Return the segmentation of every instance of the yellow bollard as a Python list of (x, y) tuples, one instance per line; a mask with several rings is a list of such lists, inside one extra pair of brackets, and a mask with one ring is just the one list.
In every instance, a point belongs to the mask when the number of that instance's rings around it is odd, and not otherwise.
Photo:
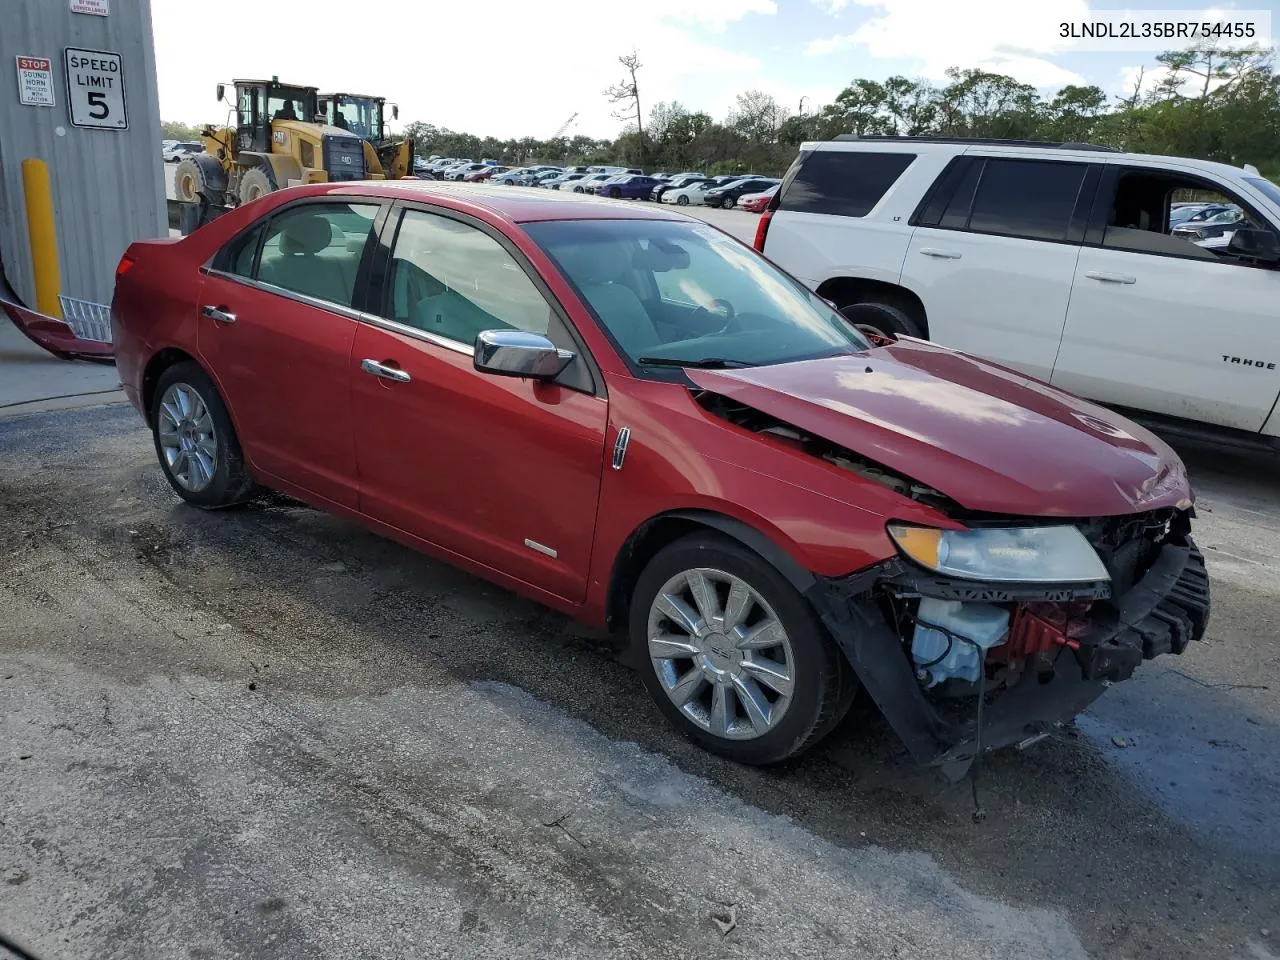
[(51, 188), (47, 164), (40, 159), (24, 159), (21, 163), (26, 209), (28, 233), (32, 259), (36, 298), (35, 309), (42, 314), (63, 319), (59, 298), (61, 282)]

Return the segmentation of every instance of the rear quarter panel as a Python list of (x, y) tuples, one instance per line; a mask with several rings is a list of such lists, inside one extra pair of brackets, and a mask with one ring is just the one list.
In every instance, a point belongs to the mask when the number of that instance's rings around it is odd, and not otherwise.
[(193, 355), (196, 351), (196, 306), (203, 277), (197, 264), (190, 261), (190, 250), (181, 242), (161, 240), (135, 242), (125, 255), (134, 259), (134, 265), (116, 281), (111, 310), (117, 369), (126, 394), (143, 415), (148, 415), (143, 405), (143, 381), (146, 365), (154, 355), (165, 348), (176, 348)]
[[(773, 215), (763, 251), (771, 260), (814, 289), (829, 279), (844, 277), (868, 279), (895, 284), (899, 283), (903, 265), (914, 228), (908, 223), (915, 207), (951, 158), (952, 153), (924, 149), (865, 217), (851, 217), (815, 212), (800, 212), (786, 209), (785, 202)], [(823, 149), (841, 146), (833, 143)]]

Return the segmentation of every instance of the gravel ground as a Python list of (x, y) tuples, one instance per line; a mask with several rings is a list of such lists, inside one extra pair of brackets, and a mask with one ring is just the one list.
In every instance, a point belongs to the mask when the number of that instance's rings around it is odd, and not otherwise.
[(244, 509), (207, 514), (181, 506), (162, 481), (148, 437), (131, 408), (118, 406), (0, 420), (0, 929), (44, 957), (648, 957), (1267, 958), (1280, 950), (1276, 610), (1280, 515), (1268, 465), (1193, 458), (1203, 491), (1201, 538), (1210, 553), (1216, 604), (1209, 638), (1181, 658), (1163, 657), (1108, 693), (1076, 728), (1026, 753), (1002, 752), (983, 764), (979, 785), (988, 820), (975, 826), (968, 786), (950, 787), (911, 768), (878, 717), (858, 707), (830, 742), (791, 767), (762, 772), (717, 760), (673, 736), (609, 646), (561, 617), (319, 512), (277, 497)]

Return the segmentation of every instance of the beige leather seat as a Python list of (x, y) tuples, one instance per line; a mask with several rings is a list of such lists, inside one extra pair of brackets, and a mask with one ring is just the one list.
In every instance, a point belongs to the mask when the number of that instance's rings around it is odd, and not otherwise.
[(637, 294), (621, 281), (632, 265), (632, 257), (628, 247), (621, 243), (580, 244), (560, 251), (568, 271), (591, 306), (623, 350), (633, 358), (644, 355), (662, 341), (653, 323)]
[[(351, 306), (361, 250), (353, 251), (346, 242), (335, 243), (331, 223), (320, 214), (295, 214), (288, 217), (279, 236), (278, 252), (264, 249), (259, 274), (259, 280), (288, 290), (345, 306)], [(332, 255), (321, 255), (332, 248)]]

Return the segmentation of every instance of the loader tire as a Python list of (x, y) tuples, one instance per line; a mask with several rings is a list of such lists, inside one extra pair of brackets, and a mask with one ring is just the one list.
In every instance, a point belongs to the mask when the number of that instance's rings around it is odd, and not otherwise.
[(247, 171), (241, 176), (238, 190), (240, 204), (247, 204), (273, 191), (273, 185), (266, 171), (260, 166)]
[(210, 204), (221, 204), (225, 187), (225, 177), (215, 161), (206, 161), (202, 158), (188, 157), (181, 160), (175, 170), (174, 177), (175, 199), (182, 203), (199, 203), (202, 195)]

